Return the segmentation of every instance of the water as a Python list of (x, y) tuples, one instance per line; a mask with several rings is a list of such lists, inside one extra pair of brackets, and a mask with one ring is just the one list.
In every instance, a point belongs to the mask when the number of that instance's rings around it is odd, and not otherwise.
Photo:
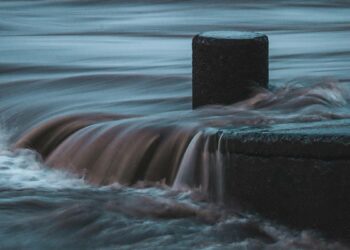
[[(224, 196), (222, 167), (227, 161), (219, 141), (213, 139), (217, 130), (224, 127), (254, 126), (318, 121), (349, 118), (350, 18), (350, 4), (345, 1), (227, 1), (77, 1), (8, 1), (0, 1), (0, 111), (1, 117), (0, 146), (0, 249), (165, 249), (186, 249), (191, 248), (214, 249), (344, 249), (343, 243), (324, 238), (319, 232), (306, 230), (295, 231), (242, 210), (238, 202), (233, 206), (225, 206), (222, 202)], [(209, 30), (218, 31), (222, 30), (257, 31), (268, 34), (270, 42), (270, 91), (257, 89), (255, 96), (246, 101), (227, 107), (213, 106), (191, 112), (191, 39), (194, 34)], [(21, 149), (28, 146), (39, 152)]]

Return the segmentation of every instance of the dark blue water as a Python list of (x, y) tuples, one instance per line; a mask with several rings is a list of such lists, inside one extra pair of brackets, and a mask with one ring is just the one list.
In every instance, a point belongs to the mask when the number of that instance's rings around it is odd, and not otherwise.
[[(197, 131), (209, 131), (228, 126), (307, 122), (349, 118), (350, 46), (350, 3), (346, 1), (224, 1), (108, 1), (43, 0), (19, 1), (1, 0), (0, 5), (0, 176), (0, 249), (249, 249), (347, 249), (342, 243), (323, 237), (319, 232), (308, 230), (294, 230), (241, 210), (239, 204), (228, 207), (208, 200), (202, 186), (184, 186), (182, 181), (189, 175)], [(94, 125), (102, 133), (112, 127), (119, 126), (125, 137), (118, 137), (115, 142), (123, 146), (125, 154), (116, 158), (119, 165), (128, 168), (132, 161), (141, 157), (142, 146), (155, 138), (150, 135), (134, 147), (144, 128), (173, 127), (165, 142), (179, 144), (181, 138), (189, 140), (177, 167), (182, 170), (174, 177), (177, 188), (162, 180), (150, 183), (140, 182), (130, 187), (111, 181), (105, 186), (96, 185), (92, 176), (53, 168), (36, 153), (26, 150), (10, 151), (13, 144), (41, 123), (66, 115), (96, 113), (137, 117), (121, 123)], [(257, 90), (256, 96), (244, 102), (228, 107), (208, 107), (195, 112), (191, 111), (191, 38), (197, 33), (210, 30), (246, 30), (267, 33), (270, 41), (270, 79), (271, 91)], [(77, 144), (75, 151), (65, 152), (64, 167), (75, 164), (84, 144)], [(51, 162), (56, 163), (63, 148), (51, 156)], [(87, 135), (95, 128), (90, 127), (81, 132)], [(214, 162), (220, 166), (220, 156), (214, 156)], [(94, 155), (101, 155), (104, 151), (98, 147)], [(71, 140), (82, 140), (78, 133)], [(87, 159), (84, 163), (88, 169), (90, 164)], [(158, 160), (163, 152), (159, 147)]]

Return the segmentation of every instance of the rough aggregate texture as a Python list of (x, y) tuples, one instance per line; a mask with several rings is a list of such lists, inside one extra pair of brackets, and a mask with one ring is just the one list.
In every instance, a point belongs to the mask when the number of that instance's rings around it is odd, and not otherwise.
[(227, 32), (226, 37), (222, 32), (217, 34), (207, 33), (203, 33), (198, 35), (193, 38), (193, 90), (193, 109), (203, 105), (216, 104), (231, 104), (246, 99), (251, 95), (254, 88), (259, 87), (267, 87), (268, 83), (268, 40), (267, 36), (257, 33), (248, 33), (249, 36), (234, 32), (233, 33)]

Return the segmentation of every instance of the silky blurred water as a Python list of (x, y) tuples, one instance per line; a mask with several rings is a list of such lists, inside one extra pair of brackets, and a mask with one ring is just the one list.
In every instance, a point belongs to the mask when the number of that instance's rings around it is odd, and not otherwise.
[[(27, 150), (10, 151), (11, 146), (23, 133), (52, 118), (69, 114), (102, 113), (144, 117), (140, 124), (146, 122), (182, 125), (187, 124), (203, 127), (223, 127), (235, 124), (251, 125), (349, 118), (350, 45), (350, 2), (343, 0), (325, 1), (242, 1), (161, 1), (35, 0), (21, 1), (1, 0), (0, 5), (0, 218), (0, 249), (195, 249), (341, 249), (346, 247), (329, 239), (323, 239), (320, 233), (306, 230), (296, 231), (259, 218), (237, 208), (229, 208), (209, 202), (197, 190), (175, 191), (162, 183), (150, 187), (142, 183), (135, 187), (126, 187), (115, 183), (105, 187), (98, 187), (87, 183), (84, 178), (64, 171), (50, 169), (42, 163), (40, 155)], [(191, 39), (197, 33), (210, 30), (258, 31), (268, 34), (270, 43), (270, 92), (258, 90), (258, 95), (249, 101), (230, 107), (209, 107), (195, 112), (191, 111)]]

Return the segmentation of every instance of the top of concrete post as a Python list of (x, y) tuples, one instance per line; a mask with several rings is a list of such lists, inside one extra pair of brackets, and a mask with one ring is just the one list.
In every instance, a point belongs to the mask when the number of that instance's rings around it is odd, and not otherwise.
[(252, 39), (261, 37), (265, 37), (265, 35), (261, 33), (254, 32), (250, 32), (232, 31), (211, 31), (207, 32), (204, 32), (199, 34), (199, 36), (210, 38), (221, 39)]
[(256, 32), (252, 32), (230, 31), (210, 31), (208, 32), (204, 32), (199, 34), (195, 36), (194, 40), (198, 43), (206, 44), (210, 44), (213, 45), (213, 43), (217, 42), (221, 45), (234, 43), (241, 42), (248, 42), (253, 40), (254, 41), (260, 40), (265, 42), (268, 41), (268, 37), (264, 34)]

